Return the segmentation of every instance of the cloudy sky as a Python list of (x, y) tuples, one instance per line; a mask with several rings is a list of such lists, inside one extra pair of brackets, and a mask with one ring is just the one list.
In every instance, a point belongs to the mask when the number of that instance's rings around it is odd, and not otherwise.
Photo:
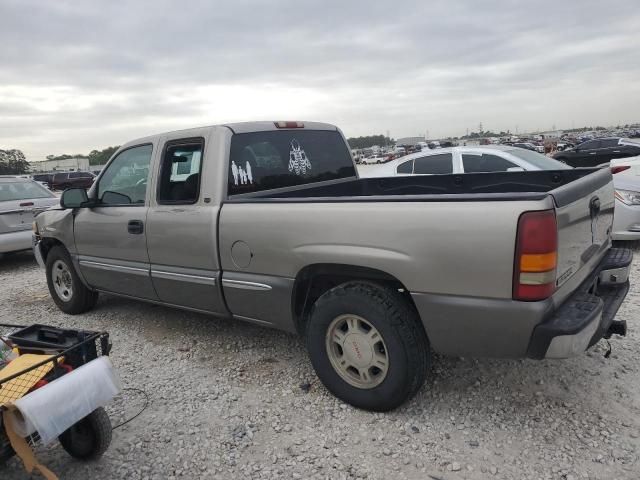
[(247, 0), (224, 1), (0, 0), (0, 148), (20, 148), (30, 161), (43, 159), (47, 154), (84, 153), (151, 133), (220, 122), (265, 119), (307, 119), (336, 123), (350, 136), (390, 132), (394, 138), (428, 133), (431, 138), (463, 134), (483, 123), (484, 129), (518, 131), (640, 121), (640, 12), (636, 0), (580, 1), (400, 1), (394, 2)]

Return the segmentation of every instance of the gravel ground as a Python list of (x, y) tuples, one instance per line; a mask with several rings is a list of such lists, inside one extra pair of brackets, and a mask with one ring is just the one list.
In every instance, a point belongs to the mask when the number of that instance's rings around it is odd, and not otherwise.
[[(112, 446), (100, 461), (85, 464), (70, 458), (57, 443), (38, 449), (39, 460), (65, 479), (279, 478), (458, 479), (640, 479), (640, 360), (638, 356), (640, 293), (640, 265), (635, 263), (631, 290), (618, 316), (630, 323), (630, 336), (612, 341), (613, 354), (605, 360), (603, 341), (584, 356), (562, 361), (514, 361), (435, 357), (430, 379), (412, 402), (389, 414), (374, 414), (353, 409), (328, 394), (314, 374), (301, 340), (292, 335), (248, 325), (102, 295), (95, 311), (76, 317), (63, 315), (49, 298), (44, 275), (28, 254), (20, 254), (0, 259), (0, 322), (40, 322), (67, 327), (109, 330), (114, 343), (112, 358), (126, 386), (145, 390), (151, 399), (148, 408), (137, 418), (115, 431)], [(114, 424), (137, 413), (144, 404), (144, 394), (129, 389), (108, 408)], [(29, 478), (14, 458), (0, 470), (2, 480)]]

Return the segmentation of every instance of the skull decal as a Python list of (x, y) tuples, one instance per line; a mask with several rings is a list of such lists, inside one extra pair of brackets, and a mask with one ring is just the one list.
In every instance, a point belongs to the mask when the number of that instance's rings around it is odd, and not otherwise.
[(311, 170), (311, 164), (305, 152), (302, 148), (297, 140), (293, 139), (290, 143), (290, 157), (288, 169), (291, 172), (293, 172), (297, 175), (302, 175), (306, 174), (308, 170)]

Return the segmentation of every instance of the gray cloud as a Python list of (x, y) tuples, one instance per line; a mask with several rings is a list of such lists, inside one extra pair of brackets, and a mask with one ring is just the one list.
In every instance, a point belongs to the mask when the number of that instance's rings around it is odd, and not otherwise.
[(389, 131), (396, 137), (430, 132), (431, 136), (458, 135), (482, 122), (488, 128), (521, 130), (587, 124), (638, 121), (640, 94), (637, 47), (640, 12), (632, 0), (564, 2), (546, 1), (522, 2), (435, 2), (401, 1), (390, 3), (366, 2), (238, 1), (232, 2), (180, 1), (129, 2), (5, 0), (0, 4), (0, 147), (22, 148), (30, 159), (37, 160), (50, 153), (75, 153), (119, 143), (152, 132), (219, 122), (271, 118), (299, 118), (323, 120), (339, 124), (348, 136)]

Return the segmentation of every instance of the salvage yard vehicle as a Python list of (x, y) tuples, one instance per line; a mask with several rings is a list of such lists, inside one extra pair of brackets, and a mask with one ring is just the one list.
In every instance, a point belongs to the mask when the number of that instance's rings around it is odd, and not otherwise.
[(311, 122), (251, 122), (196, 128), (151, 136), (127, 143), (116, 152), (91, 189), (69, 189), (61, 196), (61, 207), (37, 216), (34, 226), (34, 253), (46, 272), (51, 297), (62, 311), (76, 315), (95, 307), (99, 291), (254, 323), (303, 334), (315, 371), (326, 387), (340, 399), (360, 408), (385, 412), (402, 404), (421, 388), (430, 363), (430, 351), (453, 355), (517, 358), (562, 358), (578, 355), (603, 337), (626, 333), (626, 323), (613, 319), (628, 290), (631, 250), (611, 248), (614, 190), (609, 169), (569, 169), (458, 174), (386, 178), (359, 178), (344, 136), (334, 125)]
[(95, 178), (94, 173), (88, 172), (77, 171), (75, 172), (69, 172), (57, 173), (53, 175), (50, 184), (52, 190), (64, 190), (68, 188), (75, 187), (89, 188), (92, 184)]
[(435, 150), (426, 150), (397, 159), (377, 168), (362, 172), (362, 176), (371, 177), (387, 177), (413, 175), (429, 175), (459, 173), (479, 173), (533, 170), (559, 170), (572, 168), (563, 163), (533, 151), (513, 146), (494, 145), (496, 146), (471, 146), (444, 148)]
[(11, 252), (32, 249), (32, 236), (31, 227), (34, 215), (52, 206), (59, 204), (59, 199), (51, 192), (31, 179), (14, 176), (0, 176), (0, 254)]
[(618, 137), (612, 137), (608, 138), (601, 138), (589, 140), (580, 144), (574, 148), (561, 151), (552, 156), (558, 160), (574, 167), (592, 167), (616, 159), (636, 156), (640, 155), (640, 142)]

